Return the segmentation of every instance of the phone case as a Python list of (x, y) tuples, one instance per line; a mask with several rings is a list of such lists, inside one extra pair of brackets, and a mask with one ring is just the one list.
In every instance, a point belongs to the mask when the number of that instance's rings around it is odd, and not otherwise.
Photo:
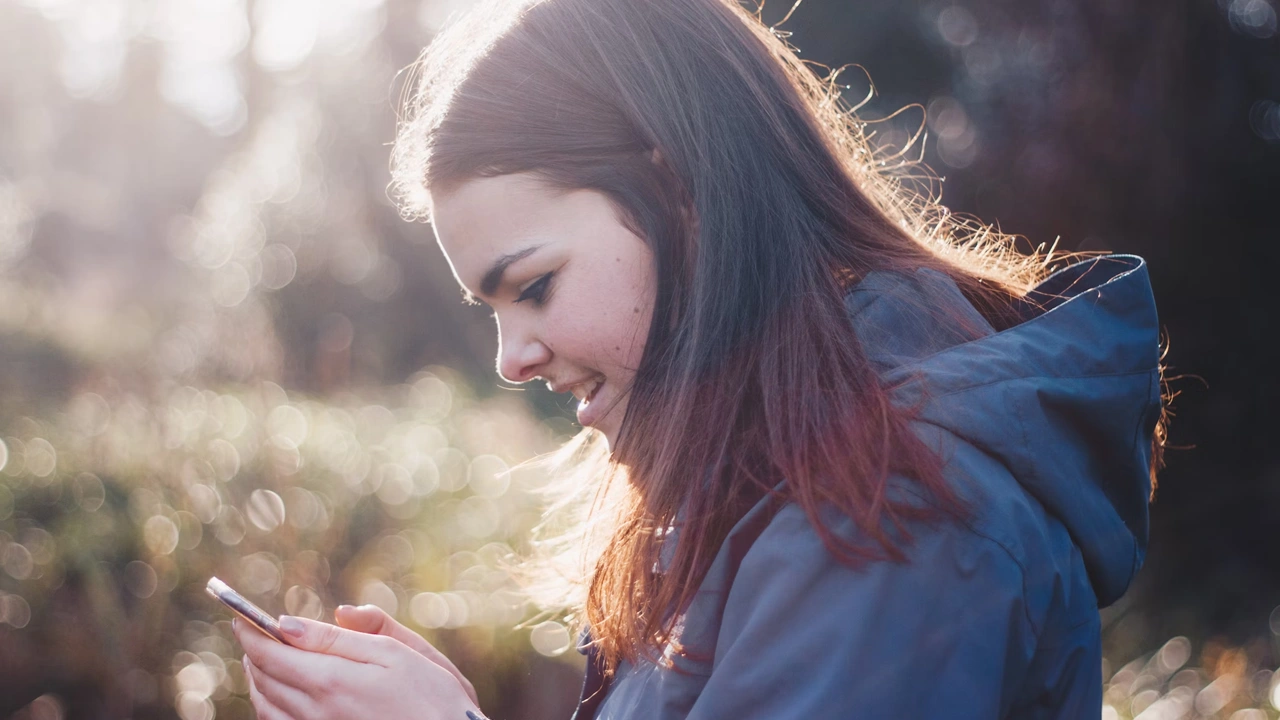
[(262, 632), (269, 637), (283, 644), (288, 644), (275, 618), (256, 606), (216, 577), (212, 577), (207, 583), (206, 590), (210, 595), (221, 602)]

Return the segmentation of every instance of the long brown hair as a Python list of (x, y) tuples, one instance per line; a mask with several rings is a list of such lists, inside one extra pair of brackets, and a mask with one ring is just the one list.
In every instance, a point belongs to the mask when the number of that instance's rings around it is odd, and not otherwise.
[[(842, 301), (849, 288), (871, 271), (933, 268), (947, 274), (999, 330), (1008, 324), (1005, 311), (1050, 269), (1044, 252), (1017, 253), (1011, 237), (951, 216), (927, 194), (910, 192), (886, 166), (886, 153), (875, 150), (831, 74), (822, 79), (774, 32), (732, 0), (510, 0), (482, 5), (439, 35), (412, 68), (418, 76), (399, 129), (393, 157), (394, 190), (408, 216), (430, 218), (429, 194), (481, 176), (531, 171), (557, 187), (595, 189), (611, 199), (620, 218), (653, 249), (658, 287), (652, 322), (620, 434), (607, 458), (587, 432), (569, 449), (589, 477), (573, 520), (549, 528), (574, 541), (582, 567), (577, 619), (589, 622), (607, 673), (621, 660), (656, 659), (665, 643), (675, 643), (676, 616), (690, 601), (724, 537), (741, 515), (785, 478), (784, 498), (802, 506), (829, 550), (847, 564), (903, 559), (909, 523), (963, 515), (967, 509), (942, 476), (940, 459), (910, 431), (911, 410), (894, 406), (860, 344)], [(885, 495), (889, 477), (909, 477), (940, 511), (930, 513), (895, 502)], [(868, 541), (854, 544), (832, 534), (818, 514), (827, 504), (855, 520)], [(678, 543), (662, 557), (663, 539), (678, 524)]]

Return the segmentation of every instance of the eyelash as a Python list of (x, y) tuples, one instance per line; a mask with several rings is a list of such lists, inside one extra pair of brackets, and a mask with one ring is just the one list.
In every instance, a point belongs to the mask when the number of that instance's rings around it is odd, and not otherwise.
[(525, 289), (514, 302), (519, 303), (528, 300), (533, 300), (536, 307), (540, 307), (545, 303), (548, 289), (551, 280), (555, 273), (553, 271), (543, 275)]

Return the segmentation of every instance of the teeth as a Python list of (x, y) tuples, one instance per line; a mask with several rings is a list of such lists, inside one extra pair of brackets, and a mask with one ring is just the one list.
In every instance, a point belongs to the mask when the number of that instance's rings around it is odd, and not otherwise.
[(601, 380), (596, 380), (579, 385), (574, 388), (573, 393), (580, 402), (587, 402), (587, 398), (591, 397), (601, 384)]

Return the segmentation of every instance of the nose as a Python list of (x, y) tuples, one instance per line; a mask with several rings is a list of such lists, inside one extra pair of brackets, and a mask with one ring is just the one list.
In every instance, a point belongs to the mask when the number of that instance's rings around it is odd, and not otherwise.
[(532, 333), (521, 329), (514, 324), (508, 323), (506, 329), (500, 321), (498, 325), (499, 343), (497, 362), (497, 370), (500, 377), (511, 383), (524, 383), (536, 377), (539, 371), (551, 358), (551, 350)]

